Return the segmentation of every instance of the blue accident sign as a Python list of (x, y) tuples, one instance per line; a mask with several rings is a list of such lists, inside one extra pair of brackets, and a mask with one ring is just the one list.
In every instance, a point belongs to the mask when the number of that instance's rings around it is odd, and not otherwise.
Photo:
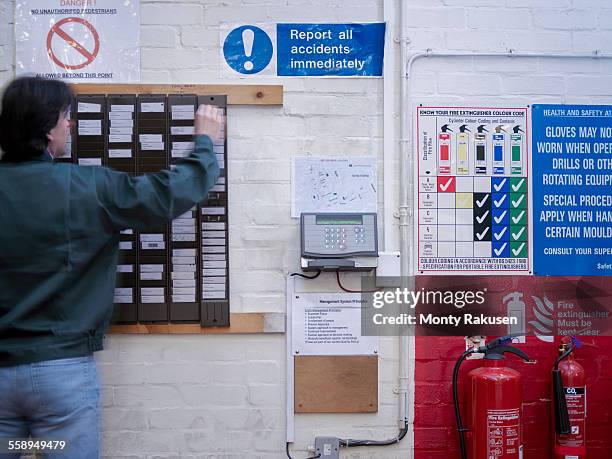
[(223, 55), (228, 65), (236, 72), (247, 75), (259, 73), (269, 65), (273, 55), (273, 46), (272, 41), (266, 32), (260, 28), (252, 25), (245, 25), (232, 29), (225, 39), (223, 46)]
[(533, 205), (534, 259), (534, 274), (539, 275), (561, 275), (612, 276), (612, 106), (560, 105), (534, 105), (532, 109)]
[(279, 76), (382, 76), (383, 64), (385, 23), (349, 24), (329, 24), (285, 23), (277, 25), (277, 71)]

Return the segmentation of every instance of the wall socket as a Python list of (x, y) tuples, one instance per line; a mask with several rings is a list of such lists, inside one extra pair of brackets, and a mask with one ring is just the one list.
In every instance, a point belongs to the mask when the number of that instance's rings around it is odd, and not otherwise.
[(334, 437), (315, 437), (315, 456), (317, 456), (321, 459), (339, 459), (339, 450), (340, 448), (339, 439)]

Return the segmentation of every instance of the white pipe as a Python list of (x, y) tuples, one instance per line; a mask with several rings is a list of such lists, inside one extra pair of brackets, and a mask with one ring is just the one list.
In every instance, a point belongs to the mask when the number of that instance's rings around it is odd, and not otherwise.
[(396, 41), (394, 36), (396, 32), (395, 13), (395, 0), (384, 0), (384, 20), (386, 24), (386, 33), (383, 78), (383, 192), (384, 214), (384, 232), (383, 243), (384, 251), (393, 251), (392, 242), (394, 221), (393, 208), (391, 204), (394, 200), (393, 194), (395, 178), (393, 163), (395, 156), (396, 139), (394, 122), (394, 90), (396, 85), (395, 50)]
[(410, 80), (412, 73), (412, 69), (414, 62), (422, 58), (437, 57), (506, 57), (511, 58), (515, 57), (524, 58), (558, 58), (581, 59), (607, 59), (612, 58), (612, 55), (606, 54), (599, 54), (596, 50), (592, 53), (572, 53), (568, 54), (556, 53), (534, 53), (514, 52), (512, 49), (502, 53), (488, 52), (433, 52), (429, 50), (425, 52), (416, 53), (411, 56), (405, 69), (406, 73), (405, 78)]
[[(407, 67), (407, 10), (404, 0), (400, 0), (400, 32), (401, 54), (401, 70), (402, 74), (401, 85), (400, 114), (400, 140), (401, 162), (400, 174), (401, 192), (400, 200), (402, 204), (399, 210), (400, 220), (401, 284), (402, 288), (412, 290), (414, 286), (414, 278), (411, 269), (412, 262), (411, 249), (411, 238), (408, 232), (411, 225), (412, 215), (411, 202), (406, 200), (412, 187), (411, 163), (403, 159), (407, 157), (406, 143), (408, 120), (406, 115), (407, 83), (404, 72)], [(414, 408), (412, 403), (414, 390), (410, 390), (412, 380), (412, 389), (414, 379), (413, 365), (414, 359), (410, 356), (413, 342), (408, 336), (399, 336), (399, 394), (400, 398), (399, 413), (399, 423), (402, 428), (407, 421), (409, 428), (407, 439), (410, 445), (409, 458), (413, 457), (414, 449), (413, 423), (411, 413)]]

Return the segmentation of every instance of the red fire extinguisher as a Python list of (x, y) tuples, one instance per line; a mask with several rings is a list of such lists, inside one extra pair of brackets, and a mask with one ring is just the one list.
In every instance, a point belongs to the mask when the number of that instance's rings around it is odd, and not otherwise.
[(553, 459), (586, 459), (586, 376), (584, 368), (574, 360), (574, 350), (582, 346), (581, 342), (575, 337), (565, 338), (559, 348), (559, 355), (555, 362), (552, 374), (553, 378), (553, 398), (555, 429), (553, 452)]
[[(502, 365), (506, 353), (514, 354), (527, 363), (534, 363), (523, 351), (512, 346), (507, 345), (515, 335), (495, 339), (484, 346), (464, 352), (457, 361), (453, 375), (453, 395), (460, 442), (461, 459), (523, 459), (522, 430), (522, 386), (520, 373)], [(476, 352), (484, 354), (484, 366), (475, 369), (468, 373), (466, 388), (466, 409), (467, 417), (465, 427), (462, 423), (457, 390), (460, 365), (468, 355)]]

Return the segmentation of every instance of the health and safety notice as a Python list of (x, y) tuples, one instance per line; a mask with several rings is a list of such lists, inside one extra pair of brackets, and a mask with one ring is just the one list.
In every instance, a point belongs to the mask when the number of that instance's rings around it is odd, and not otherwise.
[(532, 109), (533, 193), (534, 274), (539, 275), (569, 275), (604, 276), (612, 275), (612, 106), (574, 105), (534, 105)]

